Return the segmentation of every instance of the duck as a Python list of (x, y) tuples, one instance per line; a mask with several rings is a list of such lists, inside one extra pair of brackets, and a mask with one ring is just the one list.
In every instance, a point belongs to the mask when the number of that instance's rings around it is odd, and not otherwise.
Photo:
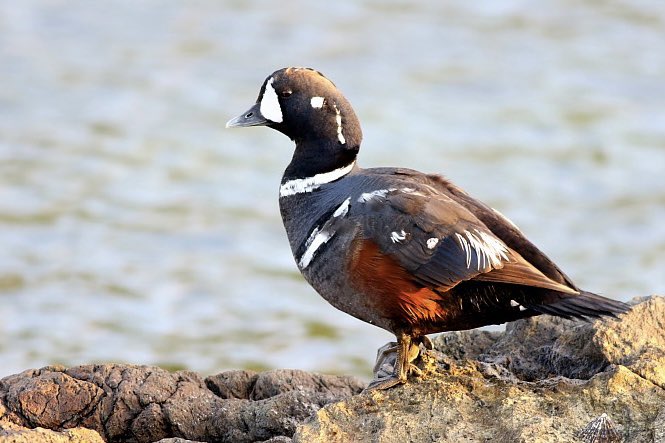
[(415, 363), (422, 349), (431, 349), (430, 334), (495, 325), (544, 314), (571, 319), (590, 320), (604, 316), (615, 317), (631, 308), (627, 304), (580, 289), (562, 270), (527, 238), (518, 227), (498, 211), (471, 196), (442, 176), (399, 167), (361, 168), (357, 162), (363, 135), (360, 122), (350, 103), (331, 80), (313, 68), (287, 67), (273, 72), (263, 82), (256, 101), (247, 111), (228, 121), (227, 128), (266, 126), (286, 135), (296, 144), (291, 160), (283, 174), (279, 189), (279, 207), (293, 257), (305, 280), (332, 306), (356, 318), (394, 334), (397, 340), (384, 350), (394, 354), (394, 371), (372, 380), (368, 389), (387, 389), (407, 382), (409, 375), (420, 372)]

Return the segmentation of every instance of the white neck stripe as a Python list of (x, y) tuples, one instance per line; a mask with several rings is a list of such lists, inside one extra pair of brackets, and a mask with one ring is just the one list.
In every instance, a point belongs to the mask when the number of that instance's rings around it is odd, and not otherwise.
[(303, 193), (307, 193), (319, 188), (321, 185), (335, 181), (348, 174), (355, 167), (355, 160), (347, 166), (329, 172), (317, 174), (311, 177), (290, 180), (284, 183), (280, 187), (280, 198)]

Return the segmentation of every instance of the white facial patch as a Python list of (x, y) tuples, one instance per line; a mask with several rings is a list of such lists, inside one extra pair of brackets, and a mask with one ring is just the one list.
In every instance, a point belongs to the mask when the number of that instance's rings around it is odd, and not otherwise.
[(260, 111), (263, 117), (275, 123), (281, 123), (283, 119), (281, 108), (276, 91), (272, 85), (274, 78), (271, 77), (267, 82), (260, 105)]
[(312, 107), (313, 108), (317, 109), (321, 109), (322, 108), (324, 103), (324, 98), (322, 97), (317, 97), (312, 97), (310, 102)]
[(431, 237), (433, 238), (429, 238), (426, 243), (429, 250), (430, 249), (434, 249), (438, 243), (439, 241), (439, 239), (435, 237)]
[(346, 166), (329, 172), (318, 174), (312, 177), (290, 180), (284, 183), (280, 187), (280, 197), (284, 197), (312, 191), (319, 188), (321, 185), (335, 181), (348, 174), (352, 170), (355, 165), (355, 160), (352, 163)]
[(337, 134), (338, 139), (341, 145), (346, 143), (345, 138), (342, 132), (342, 120), (341, 113), (339, 109), (336, 104), (332, 104), (336, 112)]
[(508, 261), (509, 259), (507, 255), (508, 249), (501, 241), (484, 232), (477, 230), (475, 234), (468, 231), (464, 231), (466, 238), (462, 235), (458, 233), (455, 234), (461, 247), (466, 254), (466, 262), (467, 268), (471, 268), (471, 250), (475, 252), (477, 260), (477, 270), (483, 269), (489, 265), (495, 268), (499, 266), (502, 260)]

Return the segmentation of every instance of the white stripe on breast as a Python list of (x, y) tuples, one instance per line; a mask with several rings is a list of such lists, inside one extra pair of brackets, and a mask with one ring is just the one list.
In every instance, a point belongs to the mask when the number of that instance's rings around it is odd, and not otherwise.
[(298, 260), (298, 265), (301, 270), (303, 270), (310, 264), (319, 248), (330, 240), (336, 233), (334, 226), (335, 219), (346, 216), (349, 210), (350, 204), (350, 196), (334, 211), (332, 218), (326, 221), (321, 229), (317, 227), (312, 231), (306, 242), (306, 250)]
[(329, 172), (317, 174), (311, 177), (290, 180), (284, 183), (280, 187), (280, 198), (303, 193), (307, 193), (319, 188), (321, 185), (335, 181), (347, 175), (355, 167), (355, 159), (352, 163), (346, 166)]

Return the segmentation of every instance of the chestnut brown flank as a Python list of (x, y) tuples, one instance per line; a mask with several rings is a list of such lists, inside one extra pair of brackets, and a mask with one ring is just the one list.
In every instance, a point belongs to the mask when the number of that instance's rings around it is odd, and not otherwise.
[(392, 319), (396, 325), (417, 325), (425, 321), (441, 320), (445, 313), (440, 304), (435, 301), (441, 297), (430, 289), (415, 284), (407, 270), (400, 266), (395, 259), (382, 253), (374, 241), (367, 239), (357, 239), (352, 250), (356, 251), (351, 258), (351, 282), (357, 288), (358, 292), (369, 298), (374, 306), (384, 317)]

